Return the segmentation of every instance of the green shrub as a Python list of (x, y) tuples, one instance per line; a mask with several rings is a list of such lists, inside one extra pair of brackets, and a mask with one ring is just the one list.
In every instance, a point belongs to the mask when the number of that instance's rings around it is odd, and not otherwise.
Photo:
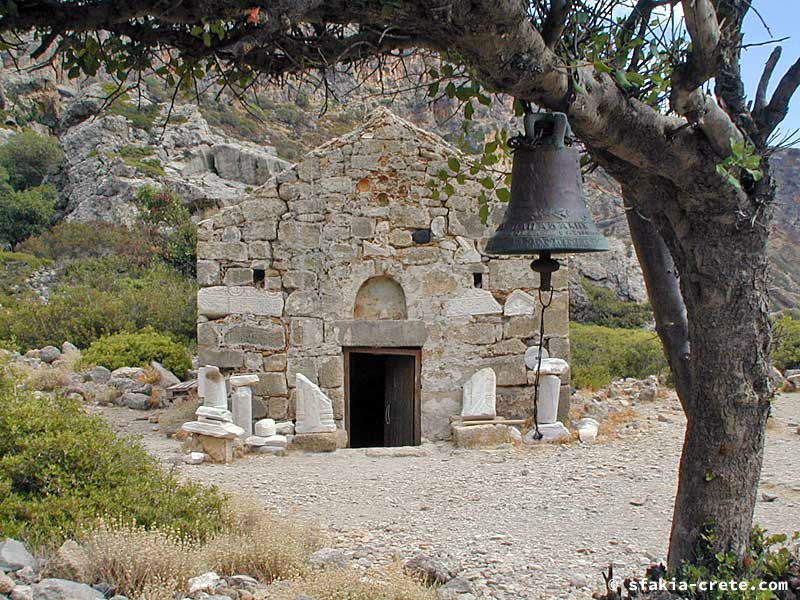
[[(748, 546), (743, 560), (739, 560), (733, 553), (717, 552), (714, 547), (714, 537), (713, 528), (709, 528), (700, 538), (693, 563), (686, 563), (678, 570), (675, 579), (680, 582), (685, 582), (687, 590), (680, 597), (708, 600), (766, 600), (779, 597), (770, 592), (757, 590), (760, 582), (786, 582), (800, 576), (800, 566), (797, 543), (800, 538), (796, 532), (790, 541), (796, 544), (794, 548), (789, 547), (789, 537), (783, 534), (769, 535), (756, 525), (751, 532)], [(722, 590), (718, 589), (699, 591), (697, 585), (701, 581), (705, 582), (714, 581), (747, 581), (753, 590)], [(663, 572), (656, 575), (664, 576)]]
[(581, 283), (589, 303), (578, 312), (572, 316), (577, 322), (611, 327), (630, 328), (640, 328), (654, 319), (649, 303), (625, 302), (620, 300), (612, 290), (592, 284), (584, 278)]
[(132, 100), (130, 94), (126, 93), (119, 93), (119, 88), (113, 83), (103, 85), (103, 90), (112, 100), (106, 109), (109, 114), (121, 116), (127, 119), (136, 128), (150, 131), (154, 127), (155, 122), (161, 111), (161, 106), (155, 103), (147, 104), (140, 104)]
[(134, 324), (127, 313), (123, 301), (91, 286), (76, 286), (61, 289), (52, 295), (47, 304), (33, 301), (19, 303), (15, 306), (0, 309), (0, 338), (15, 339), (24, 349), (39, 348), (45, 345), (53, 345), (58, 346), (67, 340), (81, 347), (85, 347), (103, 335), (122, 330), (133, 330)]
[(570, 328), (570, 343), (572, 359), (572, 384), (578, 388), (586, 387), (595, 389), (607, 385), (614, 379), (627, 377), (644, 378), (650, 375), (665, 375), (669, 369), (659, 340), (655, 332), (638, 329), (626, 329), (571, 323)]
[(157, 333), (152, 329), (148, 328), (136, 333), (119, 333), (103, 337), (93, 342), (82, 356), (82, 362), (87, 365), (102, 365), (112, 370), (125, 366), (148, 366), (152, 360), (156, 360), (180, 377), (184, 377), (191, 365), (188, 349), (170, 337)]
[(64, 399), (35, 398), (28, 392), (12, 393), (12, 382), (0, 378), (0, 530), (6, 536), (22, 538), (37, 547), (43, 544), (57, 544), (64, 539), (75, 536), (84, 526), (100, 517), (132, 521), (143, 527), (166, 527), (186, 535), (203, 537), (213, 532), (224, 508), (224, 498), (216, 489), (181, 483), (174, 474), (162, 472), (156, 460), (148, 454), (138, 441), (117, 438), (102, 418), (85, 415), (80, 403)]
[(774, 364), (781, 372), (791, 368), (800, 368), (800, 316), (790, 313), (785, 313), (773, 322), (773, 336), (772, 359)]
[(196, 266), (196, 227), (192, 221), (189, 210), (175, 193), (166, 188), (157, 189), (151, 186), (141, 186), (136, 193), (136, 199), (142, 212), (141, 219), (143, 224), (152, 226), (151, 236), (159, 248), (159, 256), (164, 262), (183, 274), (194, 277)]
[(25, 129), (9, 138), (4, 144), (0, 145), (0, 166), (7, 171), (9, 184), (16, 190), (24, 190), (41, 185), (47, 177), (57, 171), (63, 160), (63, 154), (55, 138), (48, 136), (43, 136), (29, 129)]
[(129, 228), (103, 222), (95, 222), (83, 223), (62, 221), (47, 231), (20, 244), (18, 249), (38, 257), (61, 261), (114, 255), (125, 258), (132, 267), (140, 267), (150, 265), (154, 258), (154, 243), (147, 228)]
[(2, 175), (0, 175), (0, 244), (9, 244), (13, 246), (33, 235), (38, 234), (44, 230), (50, 222), (54, 214), (56, 198), (56, 189), (50, 185), (41, 185), (22, 190), (15, 190), (6, 184), (2, 184)]

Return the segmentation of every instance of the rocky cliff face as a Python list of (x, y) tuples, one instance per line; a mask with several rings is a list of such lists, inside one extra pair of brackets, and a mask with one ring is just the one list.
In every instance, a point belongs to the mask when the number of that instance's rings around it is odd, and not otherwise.
[[(304, 152), (357, 126), (377, 103), (373, 98), (348, 96), (348, 105), (334, 105), (320, 118), (316, 99), (275, 89), (264, 89), (263, 99), (246, 112), (224, 98), (219, 101), (202, 101), (199, 106), (190, 99), (179, 100), (164, 128), (171, 97), (150, 83), (141, 98), (125, 96), (110, 106), (104, 106), (109, 86), (100, 81), (80, 84), (59, 78), (47, 71), (19, 72), (9, 66), (0, 70), (0, 144), (21, 124), (57, 134), (67, 158), (59, 183), (61, 207), (66, 220), (130, 223), (136, 216), (133, 194), (141, 184), (165, 185), (173, 189), (201, 216), (208, 207), (225, 207), (290, 164)], [(592, 213), (604, 233), (612, 238), (610, 253), (579, 256), (571, 260), (573, 300), (580, 303), (582, 294), (581, 279), (614, 290), (622, 301), (646, 301), (646, 293), (627, 227), (617, 184), (600, 170), (586, 177), (586, 191)], [(778, 198), (771, 251), (773, 262), (773, 298), (777, 307), (800, 306), (800, 150), (793, 149), (776, 154), (772, 161), (778, 183)], [(438, 101), (430, 111), (418, 97), (400, 95), (387, 104), (396, 113), (455, 142), (461, 133), (458, 118), (448, 118), (453, 109)], [(508, 108), (496, 103), (488, 109), (481, 106), (475, 117), (477, 131), (501, 124), (513, 130), (518, 126)]]

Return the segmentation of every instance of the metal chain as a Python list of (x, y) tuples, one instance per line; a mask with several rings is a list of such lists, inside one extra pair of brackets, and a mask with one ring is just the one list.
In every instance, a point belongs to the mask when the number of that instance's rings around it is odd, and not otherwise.
[(539, 430), (538, 421), (538, 411), (539, 389), (540, 375), (542, 358), (544, 341), (545, 325), (545, 311), (551, 305), (553, 298), (553, 290), (551, 289), (546, 303), (544, 302), (542, 291), (540, 288), (538, 292), (539, 301), (542, 307), (540, 318), (539, 347), (538, 346), (537, 366), (535, 379), (533, 420), (534, 426), (534, 440), (541, 440), (543, 436)]

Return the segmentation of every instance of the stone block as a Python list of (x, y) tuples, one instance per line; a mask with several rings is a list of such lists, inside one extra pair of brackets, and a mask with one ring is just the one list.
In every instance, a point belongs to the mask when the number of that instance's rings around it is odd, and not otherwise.
[(234, 325), (225, 333), (224, 338), (226, 344), (233, 345), (246, 345), (261, 349), (274, 350), (279, 350), (284, 348), (286, 344), (284, 326), (279, 323), (268, 323), (259, 326), (251, 325)]
[(281, 316), (283, 312), (284, 302), (282, 293), (251, 287), (240, 287), (214, 286), (199, 289), (197, 296), (198, 313), (209, 318), (217, 318), (232, 314), (248, 314), (256, 316)]
[(197, 342), (199, 347), (214, 348), (218, 348), (220, 339), (215, 324), (210, 322), (198, 323), (197, 330)]
[(492, 259), (489, 263), (489, 271), (488, 284), (490, 289), (511, 292), (516, 289), (520, 288), (531, 289), (538, 289), (539, 285), (539, 275), (530, 268), (530, 259), (511, 258), (509, 259)]
[(570, 362), (571, 358), (570, 346), (568, 337), (551, 337), (546, 341), (550, 356)]
[(508, 318), (503, 327), (503, 338), (519, 338), (523, 339), (530, 338), (534, 338), (538, 336), (539, 322), (539, 317), (518, 316)]
[(569, 294), (566, 292), (554, 292), (553, 298), (550, 306), (546, 309), (545, 316), (545, 334), (556, 336), (569, 336)]
[(287, 396), (288, 390), (285, 374), (280, 372), (269, 373), (269, 372), (258, 373), (258, 382), (252, 385), (253, 392), (257, 395), (266, 397), (279, 396)]
[(499, 424), (495, 425), (491, 424), (467, 426), (457, 425), (454, 424), (452, 428), (454, 446), (462, 448), (490, 448), (512, 442), (512, 438), (506, 425)]
[(314, 348), (322, 344), (324, 337), (324, 329), (323, 320), (318, 318), (302, 317), (290, 319), (290, 344), (296, 347), (306, 349)]
[(275, 240), (277, 237), (277, 222), (273, 221), (262, 221), (260, 222), (254, 222), (246, 223), (242, 229), (242, 236), (244, 241), (257, 241), (255, 240), (268, 241)]
[(215, 260), (246, 261), (248, 257), (248, 253), (247, 244), (240, 242), (198, 242), (197, 247), (197, 253), (198, 259)]
[(243, 350), (227, 349), (199, 348), (198, 357), (198, 363), (201, 365), (213, 365), (222, 368), (241, 368), (244, 364), (244, 354)]
[(263, 361), (263, 365), (264, 371), (271, 372), (285, 372), (287, 367), (287, 358), (285, 354), (272, 354), (274, 355), (264, 356)]
[(236, 226), (228, 226), (224, 228), (222, 235), (222, 242), (237, 242), (241, 241), (241, 229)]
[(562, 385), (560, 388), (557, 415), (558, 420), (564, 422), (568, 422), (571, 402), (571, 391), (569, 385)]
[(343, 357), (340, 355), (330, 356), (319, 358), (318, 376), (320, 386), (327, 388), (336, 388), (342, 386), (344, 381), (344, 376)]
[(452, 298), (445, 303), (445, 315), (449, 317), (460, 317), (477, 315), (502, 314), (502, 307), (488, 290), (471, 288), (463, 292), (459, 296)]
[(319, 305), (319, 297), (316, 291), (310, 290), (296, 290), (287, 297), (284, 310), (286, 315), (291, 316), (311, 316), (318, 313)]
[(515, 316), (534, 316), (537, 306), (537, 299), (523, 290), (516, 289), (508, 296), (504, 304), (503, 314), (508, 317)]
[(200, 287), (203, 287), (219, 285), (220, 281), (220, 270), (218, 262), (207, 260), (197, 260), (196, 270), (197, 282)]
[(267, 410), (266, 414), (270, 419), (279, 420), (286, 419), (289, 415), (289, 399), (286, 397), (270, 397), (267, 402)]
[(389, 244), (398, 248), (403, 248), (411, 246), (413, 243), (411, 233), (405, 230), (394, 229), (390, 232), (389, 239)]
[(301, 373), (311, 381), (317, 383), (318, 381), (318, 370), (316, 361), (312, 358), (308, 357), (289, 357), (287, 360), (287, 367), (286, 374), (288, 386), (291, 388), (295, 387), (297, 373)]
[(296, 221), (285, 221), (280, 223), (278, 236), (279, 241), (288, 248), (299, 250), (306, 250), (321, 249), (322, 226), (318, 223), (312, 223)]
[(518, 386), (527, 385), (527, 370), (524, 361), (523, 355), (500, 357), (483, 361), (480, 366), (486, 367), (490, 367), (497, 373), (497, 386)]
[(518, 419), (531, 417), (533, 413), (533, 387), (527, 385), (516, 387), (505, 387), (497, 389), (497, 413), (505, 417)]
[(452, 328), (450, 334), (456, 339), (465, 343), (475, 345), (483, 345), (494, 344), (502, 338), (503, 328), (501, 324), (489, 323), (469, 322)]
[(334, 420), (344, 420), (344, 387), (338, 387), (336, 388), (329, 388), (325, 390), (325, 393), (331, 401)]
[(351, 221), (351, 235), (356, 238), (363, 239), (368, 239), (373, 237), (375, 232), (375, 219), (367, 217), (353, 217)]
[(270, 259), (272, 256), (272, 251), (270, 243), (267, 241), (252, 241), (248, 243), (248, 252), (250, 259)]
[(253, 283), (253, 270), (249, 268), (233, 267), (226, 270), (223, 281), (226, 286), (243, 285), (249, 285)]
[(433, 246), (426, 246), (424, 247), (412, 247), (399, 250), (398, 255), (400, 262), (406, 265), (421, 265), (430, 264), (436, 262), (440, 259), (441, 254), (438, 248)]
[(254, 395), (252, 401), (252, 415), (254, 419), (262, 419), (268, 416), (268, 408), (267, 401), (260, 397)]
[(312, 453), (329, 452), (335, 451), (339, 446), (339, 439), (336, 432), (331, 432), (327, 433), (319, 433), (297, 434), (293, 437), (289, 449), (294, 450)]
[(308, 290), (317, 288), (318, 279), (317, 274), (311, 271), (304, 271), (288, 271), (284, 274), (282, 279), (283, 287), (291, 290), (292, 289)]
[(196, 441), (202, 449), (203, 452), (209, 456), (212, 462), (220, 464), (229, 464), (233, 462), (234, 454), (234, 443), (231, 439), (219, 438), (203, 435), (195, 434), (194, 437)]
[(333, 321), (327, 336), (328, 340), (341, 346), (401, 347), (423, 347), (428, 335), (424, 321), (400, 320), (391, 321), (387, 320), (378, 321), (357, 320), (353, 321)]
[(428, 229), (430, 224), (431, 219), (429, 211), (421, 207), (413, 206), (408, 203), (402, 202), (398, 202), (392, 205), (392, 221), (395, 226), (412, 229)]

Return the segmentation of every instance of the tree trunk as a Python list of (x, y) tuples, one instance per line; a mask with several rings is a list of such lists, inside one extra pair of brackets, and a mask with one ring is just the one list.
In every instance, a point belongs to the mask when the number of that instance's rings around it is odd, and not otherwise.
[(752, 194), (730, 188), (681, 190), (669, 180), (634, 169), (604, 153), (595, 153), (602, 165), (621, 182), (628, 223), (653, 309), (657, 327), (687, 419), (667, 565), (674, 570), (684, 562), (692, 562), (702, 533), (712, 532), (714, 551), (731, 551), (741, 558), (749, 537), (763, 457), (766, 424), (770, 403), (770, 332), (767, 295), (767, 245), (771, 204), (775, 193), (768, 173)]
[[(722, 192), (716, 191), (680, 200), (681, 205), (694, 207), (692, 211), (682, 211), (677, 218), (673, 215), (665, 237), (680, 275), (682, 293), (687, 311), (690, 350), (691, 390), (688, 398), (682, 398), (687, 420), (668, 559), (669, 567), (675, 569), (685, 561), (692, 561), (701, 533), (711, 530), (714, 551), (731, 551), (741, 558), (748, 541), (762, 464), (766, 425), (772, 392), (770, 384), (770, 331), (767, 296), (767, 264), (768, 215), (759, 215), (757, 197), (745, 197), (751, 211), (762, 218), (733, 216), (729, 207), (740, 203), (722, 201)], [(765, 183), (762, 201), (771, 199), (775, 191)]]

